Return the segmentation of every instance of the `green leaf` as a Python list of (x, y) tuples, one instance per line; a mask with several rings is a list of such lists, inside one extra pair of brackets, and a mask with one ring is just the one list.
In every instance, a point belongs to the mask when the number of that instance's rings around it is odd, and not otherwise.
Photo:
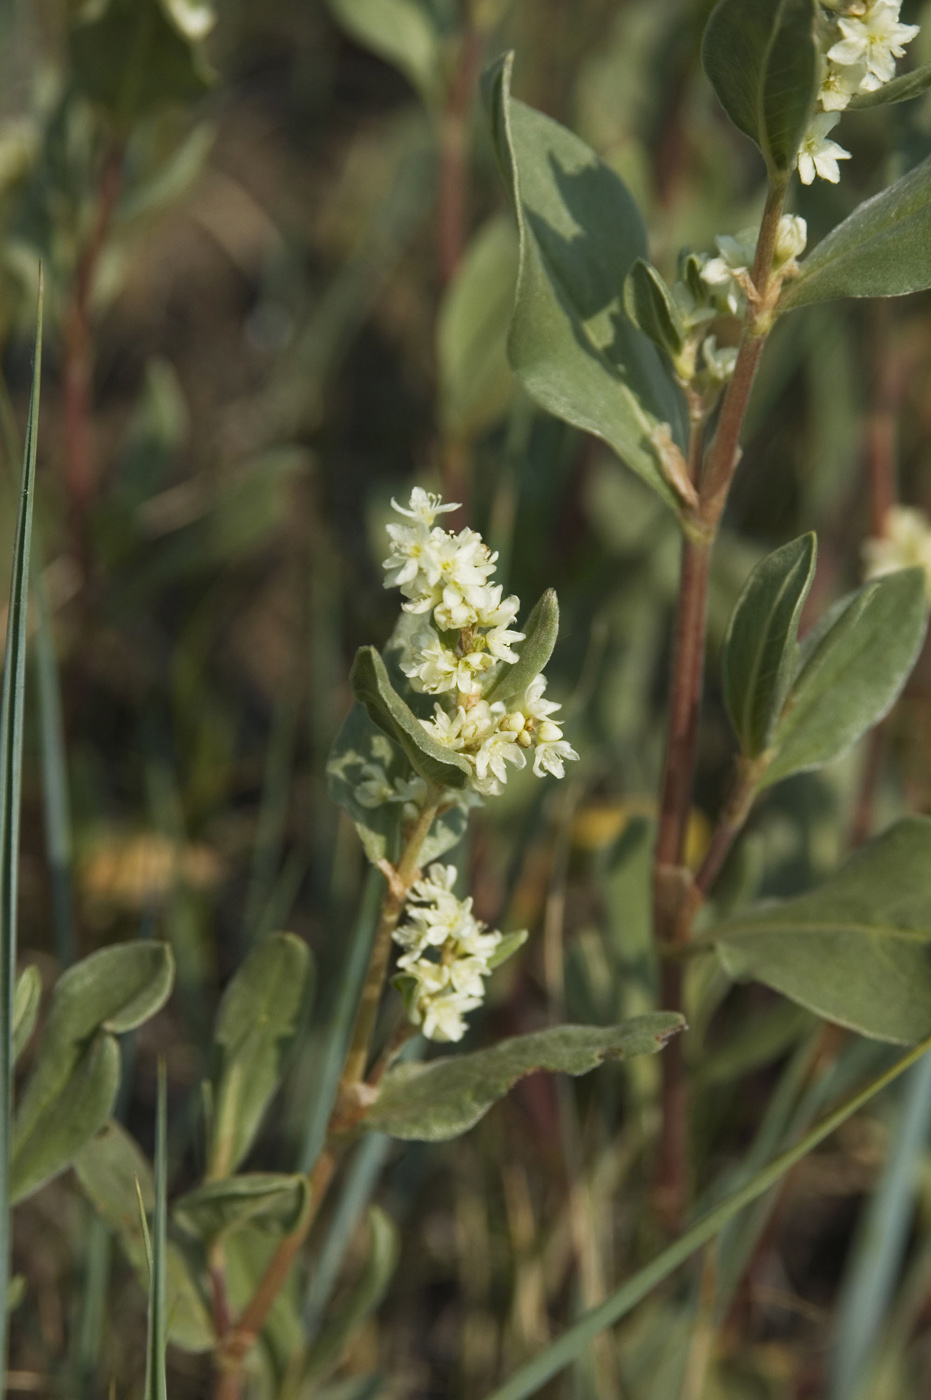
[(367, 1130), (384, 1132), (397, 1138), (430, 1141), (451, 1139), (469, 1130), (520, 1078), (539, 1071), (562, 1072), (577, 1076), (595, 1069), (605, 1061), (658, 1052), (671, 1036), (685, 1027), (682, 1016), (661, 1011), (609, 1027), (567, 1025), (506, 1040), (489, 1049), (436, 1059), (427, 1063), (403, 1063), (390, 1070), (383, 1080), (380, 1095), (364, 1120)]
[(767, 749), (797, 670), (798, 658), (797, 634), (802, 608), (814, 577), (816, 550), (814, 533), (796, 539), (764, 558), (752, 572), (737, 602), (725, 636), (722, 665), (725, 705), (744, 754), (755, 759)]
[(761, 780), (767, 786), (794, 773), (816, 768), (843, 754), (888, 711), (900, 693), (920, 650), (928, 621), (924, 572), (918, 568), (900, 571), (869, 582), (834, 605), (801, 644), (801, 667), (790, 692), (772, 742), (773, 758)]
[(167, 1128), (165, 1065), (160, 1061), (158, 1068), (155, 1159), (155, 1197), (152, 1236), (152, 1260), (149, 1284), (146, 1360), (145, 1400), (167, 1400), (166, 1352), (167, 1338), (166, 1280), (167, 1224)]
[(327, 0), (331, 13), (352, 38), (401, 71), (429, 105), (437, 101), (442, 91), (442, 43), (444, 26), (439, 6), (429, 0)]
[[(111, 1121), (77, 1152), (73, 1165), (81, 1187), (99, 1215), (118, 1236), (129, 1260), (143, 1285), (147, 1279), (146, 1255), (139, 1213), (136, 1186), (138, 1181), (145, 1210), (153, 1210), (155, 1196), (152, 1169), (135, 1140), (117, 1122)], [(166, 1275), (167, 1308), (170, 1338), (176, 1345), (193, 1352), (208, 1351), (215, 1345), (215, 1336), (206, 1302), (185, 1255), (173, 1240), (167, 1246)]]
[(328, 1321), (311, 1347), (304, 1369), (304, 1382), (316, 1380), (331, 1370), (339, 1361), (352, 1336), (361, 1324), (381, 1303), (396, 1268), (400, 1252), (399, 1232), (390, 1217), (379, 1207), (372, 1206), (368, 1215), (369, 1238), (367, 1258), (363, 1272), (337, 1315)]
[(910, 1044), (931, 1032), (931, 818), (910, 816), (855, 853), (836, 875), (808, 894), (788, 900), (767, 902), (723, 923), (709, 933), (730, 976), (760, 981), (822, 1016), (877, 1039)]
[(813, 0), (719, 0), (707, 23), (702, 43), (702, 59), (705, 72), (731, 121), (759, 146), (771, 175), (786, 175), (792, 171), (818, 92), (821, 63), (817, 35), (817, 7)]
[(240, 1174), (227, 1179), (207, 1182), (179, 1198), (172, 1207), (172, 1215), (179, 1225), (190, 1234), (202, 1240), (211, 1240), (220, 1235), (234, 1230), (251, 1221), (268, 1230), (288, 1233), (294, 1229), (307, 1205), (308, 1184), (305, 1176), (268, 1173)]
[(440, 305), (437, 330), (437, 357), (441, 422), (446, 436), (469, 441), (504, 417), (515, 388), (505, 348), (517, 274), (518, 250), (512, 221), (505, 215), (498, 215), (489, 220), (472, 239)]
[(78, 1151), (106, 1121), (112, 1110), (119, 1084), (121, 1062), (118, 1043), (113, 1035), (99, 1031), (69, 1062), (69, 1072), (54, 1083), (55, 1092), (46, 1094), (38, 1106), (33, 1101), (27, 1128), (21, 1127), (19, 1116), (15, 1122), (11, 1168), (11, 1196), (14, 1203), (26, 1197), (69, 1165)]
[(574, 1325), (518, 1369), (488, 1400), (526, 1400), (538, 1394), (550, 1379), (587, 1352), (594, 1337), (618, 1322), (704, 1245), (717, 1236), (731, 1220), (778, 1182), (789, 1170), (926, 1053), (931, 1046), (930, 1038), (829, 1114), (792, 1147), (775, 1158), (745, 1184), (702, 1217), (681, 1236), (598, 1305), (586, 1312)]
[(76, 1150), (108, 1118), (119, 1075), (119, 1052), (112, 1035), (136, 1028), (161, 1008), (171, 991), (174, 964), (169, 946), (153, 941), (139, 941), (102, 949), (67, 970), (56, 984), (41, 1045), (17, 1112), (13, 1136), (13, 1162), (20, 1197), (66, 1166)]
[(900, 296), (931, 287), (931, 156), (899, 180), (861, 205), (845, 220), (830, 232), (800, 264), (799, 276), (786, 284), (778, 306), (780, 312), (836, 298)]
[(270, 935), (251, 952), (226, 988), (217, 1016), (214, 1037), (221, 1050), (221, 1067), (217, 1082), (209, 1157), (211, 1178), (225, 1178), (232, 1173), (249, 1150), (266, 1108), (280, 1083), (285, 1057), (300, 1024), (311, 977), (311, 961), (308, 946), (294, 934), (278, 933)]
[(16, 981), (13, 1008), (12, 1049), (14, 1065), (31, 1037), (37, 1020), (42, 988), (41, 976), (38, 969), (34, 964), (25, 968)]
[(899, 103), (922, 95), (931, 88), (931, 63), (926, 63), (911, 71), (900, 75), (883, 84), (873, 92), (859, 93), (852, 96), (848, 105), (851, 110)]
[(488, 966), (490, 970), (494, 970), (508, 960), (526, 943), (528, 936), (528, 930), (524, 929), (502, 935), (501, 939), (497, 947), (488, 960)]
[(679, 310), (664, 280), (655, 268), (642, 257), (633, 262), (624, 285), (624, 306), (631, 323), (675, 360), (685, 346), (686, 333)]
[[(28, 598), (42, 354), (43, 279), (40, 265), (33, 376), (25, 443), (20, 502), (14, 542), (3, 674), (0, 684), (0, 1298), (6, 1298), (10, 1286), (13, 1077), (15, 1061), (15, 973), (17, 953), (17, 914)], [(0, 1306), (0, 1374), (7, 1363), (8, 1309)]]
[(415, 771), (433, 786), (462, 789), (472, 773), (466, 761), (431, 737), (415, 714), (393, 687), (382, 657), (373, 646), (363, 646), (358, 650), (350, 674), (350, 682), (355, 696), (365, 707), (372, 721), (402, 748)]
[(212, 73), (199, 45), (182, 36), (175, 18), (169, 18), (165, 6), (157, 0), (111, 0), (103, 6), (95, 6), (95, 17), (89, 22), (73, 24), (70, 33), (71, 66), (77, 86), (86, 96), (106, 109), (120, 129), (127, 129), (142, 114), (165, 104), (188, 102), (201, 96), (212, 82)]
[(523, 693), (535, 677), (543, 671), (551, 656), (557, 639), (559, 626), (559, 610), (557, 597), (554, 589), (548, 589), (535, 604), (524, 625), (525, 640), (515, 647), (520, 657), (517, 662), (504, 665), (483, 693), (486, 700), (504, 701)]
[(648, 256), (641, 214), (623, 182), (584, 142), (553, 120), (510, 97), (512, 54), (489, 69), (485, 82), (498, 158), (510, 189), (517, 218), (520, 248), (517, 287), (509, 339), (509, 357), (515, 374), (533, 400), (555, 416), (602, 439), (675, 509), (678, 500), (665, 478), (657, 436), (664, 428), (682, 448), (688, 435), (684, 399), (666, 371), (654, 346), (628, 322), (623, 305), (623, 283), (634, 260)]

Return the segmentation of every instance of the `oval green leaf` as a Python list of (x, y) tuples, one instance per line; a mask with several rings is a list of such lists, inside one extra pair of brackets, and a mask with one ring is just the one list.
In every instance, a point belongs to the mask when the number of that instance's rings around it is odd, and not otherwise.
[(386, 1075), (378, 1098), (364, 1120), (364, 1128), (407, 1140), (439, 1141), (454, 1138), (469, 1130), (521, 1077), (540, 1071), (567, 1073), (576, 1076), (590, 1072), (606, 1061), (654, 1053), (661, 1050), (670, 1037), (685, 1028), (682, 1016), (661, 1011), (609, 1027), (566, 1025), (502, 1041), (489, 1049), (436, 1059), (427, 1063), (401, 1063)]
[(628, 320), (623, 307), (623, 282), (635, 258), (648, 256), (641, 214), (624, 183), (584, 142), (553, 120), (510, 97), (512, 54), (490, 68), (484, 82), (499, 161), (509, 186), (518, 223), (519, 271), (508, 348), (513, 371), (532, 399), (551, 414), (605, 441), (675, 509), (677, 500), (665, 477), (655, 435), (664, 426), (682, 448), (688, 435), (684, 399), (663, 366), (656, 349)]
[(801, 667), (787, 699), (772, 742), (772, 759), (761, 780), (764, 787), (797, 772), (815, 769), (843, 754), (873, 725), (885, 715), (900, 694), (920, 650), (927, 626), (926, 582), (923, 570), (915, 568), (894, 573), (871, 581), (838, 602), (804, 640), (801, 650)]
[(794, 168), (798, 151), (813, 109), (820, 80), (820, 57), (817, 40), (817, 7), (813, 0), (719, 0), (707, 23), (702, 43), (702, 59), (705, 72), (731, 121), (759, 146), (771, 174), (785, 176)]
[(927, 63), (910, 72), (902, 74), (883, 84), (873, 92), (860, 93), (852, 96), (848, 105), (851, 110), (900, 103), (922, 95), (931, 88), (931, 63)]
[(432, 104), (442, 92), (441, 45), (443, 30), (438, 13), (433, 5), (422, 0), (328, 0), (329, 9), (337, 21), (354, 40), (402, 72), (427, 103)]
[(209, 1241), (251, 1222), (273, 1231), (287, 1233), (294, 1229), (308, 1203), (308, 1182), (305, 1176), (268, 1173), (246, 1173), (222, 1180), (208, 1182), (180, 1197), (172, 1206), (172, 1216), (181, 1228), (198, 1239)]
[(402, 748), (415, 771), (427, 782), (435, 786), (459, 789), (465, 786), (472, 772), (467, 762), (432, 738), (414, 713), (392, 685), (382, 657), (373, 646), (362, 646), (357, 653), (350, 674), (350, 682), (355, 696), (364, 706), (373, 722)]
[(681, 353), (687, 336), (678, 308), (664, 280), (656, 269), (646, 259), (638, 258), (633, 263), (624, 285), (624, 308), (632, 324), (674, 359)]
[(777, 721), (796, 672), (798, 655), (797, 634), (802, 608), (814, 576), (816, 552), (815, 534), (808, 534), (787, 544), (762, 560), (752, 572), (733, 611), (725, 638), (722, 662), (722, 676), (725, 705), (744, 754), (755, 759), (769, 747)]
[(278, 1087), (286, 1055), (301, 1022), (311, 974), (310, 952), (303, 940), (290, 933), (272, 933), (250, 953), (225, 990), (216, 1019), (214, 1038), (221, 1051), (221, 1066), (216, 1088), (209, 1157), (211, 1178), (226, 1178), (234, 1171), (250, 1147), (266, 1107)]
[(533, 607), (524, 626), (525, 640), (517, 646), (519, 657), (517, 662), (503, 667), (483, 693), (486, 700), (503, 701), (523, 693), (536, 676), (542, 672), (551, 657), (557, 639), (559, 626), (559, 610), (557, 597), (554, 589), (548, 589)]
[(799, 276), (786, 284), (778, 306), (781, 312), (824, 301), (850, 297), (895, 297), (931, 287), (931, 156), (892, 185), (864, 203), (822, 240), (800, 265)]
[(837, 874), (809, 894), (783, 901), (771, 901), (720, 925), (708, 935), (714, 942), (730, 976), (762, 982), (823, 1017), (877, 1039), (910, 1045), (931, 1033), (931, 818), (914, 817), (905, 819), (856, 853)]
[(46, 1083), (50, 1091), (39, 1103), (32, 1099), (28, 1118), (22, 1124), (18, 1116), (14, 1126), (11, 1165), (11, 1198), (14, 1203), (29, 1195), (68, 1166), (76, 1154), (107, 1120), (112, 1110), (119, 1084), (121, 1062), (118, 1043), (112, 1035), (100, 1031), (79, 1052), (73, 1062), (69, 1062), (69, 1073)]
[(446, 436), (470, 441), (504, 416), (514, 392), (513, 376), (507, 359), (506, 344), (517, 274), (518, 248), (512, 221), (503, 214), (490, 219), (472, 239), (440, 306), (437, 328), (437, 359), (441, 422)]

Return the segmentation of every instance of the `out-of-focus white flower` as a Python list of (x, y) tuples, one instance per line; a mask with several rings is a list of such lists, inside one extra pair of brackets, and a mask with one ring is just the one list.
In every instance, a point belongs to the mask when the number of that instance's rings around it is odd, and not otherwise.
[(733, 374), (737, 357), (737, 347), (718, 347), (715, 335), (709, 335), (703, 340), (701, 348), (702, 360), (706, 369), (712, 380), (718, 383), (725, 383)]
[(785, 272), (804, 251), (807, 243), (807, 224), (805, 219), (796, 215), (783, 215), (780, 219), (777, 231), (774, 248), (774, 264), (777, 269)]
[(863, 90), (863, 84), (867, 74), (866, 63), (847, 65), (829, 62), (827, 67), (819, 94), (819, 98), (822, 109), (826, 111), (841, 111), (847, 108), (852, 97)]
[(822, 112), (814, 116), (802, 142), (798, 157), (798, 168), (801, 181), (808, 186), (817, 176), (833, 184), (840, 180), (839, 161), (850, 158), (850, 153), (835, 142), (828, 139), (827, 134), (838, 122), (837, 114)]
[(931, 602), (931, 523), (920, 509), (895, 505), (886, 514), (884, 536), (870, 538), (864, 543), (863, 550), (866, 577), (870, 579), (911, 567), (920, 567), (925, 571), (929, 602)]
[(861, 82), (861, 91), (875, 90), (895, 75), (895, 59), (904, 55), (904, 45), (910, 42), (919, 32), (919, 26), (899, 23), (901, 0), (873, 0), (863, 14), (839, 17), (837, 24), (842, 38), (828, 50), (827, 58), (837, 65), (865, 66), (866, 73)]

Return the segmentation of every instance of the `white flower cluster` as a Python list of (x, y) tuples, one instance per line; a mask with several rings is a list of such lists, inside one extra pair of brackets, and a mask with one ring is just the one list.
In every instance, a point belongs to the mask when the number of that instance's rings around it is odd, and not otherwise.
[(870, 579), (911, 567), (921, 567), (925, 572), (929, 599), (931, 603), (931, 523), (922, 511), (910, 507), (894, 506), (886, 514), (884, 535), (866, 540), (863, 549), (866, 578)]
[[(755, 253), (758, 229), (752, 228), (740, 231), (735, 238), (724, 234), (715, 238), (719, 256), (706, 260), (701, 269), (701, 276), (708, 288), (718, 313), (742, 317), (746, 308), (746, 290)], [(807, 241), (807, 225), (805, 219), (795, 215), (783, 215), (780, 220), (774, 248), (774, 271), (782, 278), (792, 275), (797, 268), (796, 259), (804, 251)], [(704, 351), (706, 357), (725, 354), (713, 347)]]
[(546, 683), (542, 675), (535, 676), (522, 695), (507, 704), (482, 699), (482, 677), (498, 663), (513, 664), (519, 659), (511, 644), (524, 640), (524, 634), (510, 628), (521, 605), (515, 595), (502, 600), (502, 586), (491, 582), (496, 560), (478, 533), (466, 528), (455, 534), (434, 524), (437, 515), (457, 508), (416, 487), (407, 508), (391, 503), (410, 523), (387, 526), (393, 552), (385, 562), (386, 587), (398, 586), (407, 599), (404, 610), (425, 616), (424, 626), (415, 635), (402, 668), (416, 690), (429, 694), (453, 693), (454, 709), (437, 702), (433, 719), (421, 721), (434, 740), (465, 757), (473, 768), (473, 790), (483, 795), (496, 794), (507, 777), (507, 765), (524, 768), (527, 750), (533, 749), (535, 774), (564, 775), (564, 761), (579, 758), (550, 716), (560, 707), (542, 698)]
[(457, 872), (454, 866), (434, 863), (412, 888), (404, 922), (395, 930), (394, 940), (404, 951), (398, 961), (399, 975), (395, 981), (404, 998), (409, 1018), (431, 1040), (450, 1042), (460, 1041), (466, 1030), (465, 1015), (482, 1004), (485, 978), (489, 976), (503, 937), (499, 931), (489, 929), (472, 914), (472, 899), (459, 900), (453, 892)]
[(839, 119), (837, 114), (846, 108), (854, 95), (875, 91), (895, 76), (895, 60), (905, 54), (905, 47), (919, 32), (919, 26), (902, 24), (899, 19), (901, 0), (850, 0), (846, 3), (830, 5), (835, 12), (825, 27), (826, 44), (825, 71), (819, 96), (819, 110), (814, 116), (802, 143), (798, 158), (799, 175), (803, 183), (811, 184), (816, 176), (836, 184), (840, 177), (838, 162), (851, 154), (827, 136)]

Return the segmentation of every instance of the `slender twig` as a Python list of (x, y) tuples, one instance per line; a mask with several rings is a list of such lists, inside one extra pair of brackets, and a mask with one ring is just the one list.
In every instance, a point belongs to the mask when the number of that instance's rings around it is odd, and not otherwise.
[[(771, 184), (761, 224), (748, 291), (748, 309), (733, 375), (725, 391), (715, 434), (700, 472), (696, 467), (702, 444), (694, 419), (689, 454), (699, 489), (699, 505), (689, 512), (683, 546), (664, 768), (654, 869), (654, 930), (659, 948), (686, 943), (702, 894), (684, 868), (685, 841), (691, 804), (704, 662), (708, 580), (712, 547), (740, 455), (740, 437), (761, 353), (772, 322), (777, 285), (772, 278), (773, 259), (787, 181)], [(681, 1222), (688, 1193), (687, 1100), (685, 1065), (681, 1039), (675, 1039), (662, 1055), (662, 1126), (655, 1179), (655, 1200), (658, 1209), (673, 1228)], [(660, 968), (662, 1006), (677, 1011), (682, 1009), (683, 973), (681, 961), (666, 958)]]
[(696, 890), (705, 898), (713, 887), (736, 839), (746, 822), (756, 794), (763, 765), (759, 762), (740, 760), (738, 766), (738, 776), (733, 790), (722, 812), (694, 882)]

